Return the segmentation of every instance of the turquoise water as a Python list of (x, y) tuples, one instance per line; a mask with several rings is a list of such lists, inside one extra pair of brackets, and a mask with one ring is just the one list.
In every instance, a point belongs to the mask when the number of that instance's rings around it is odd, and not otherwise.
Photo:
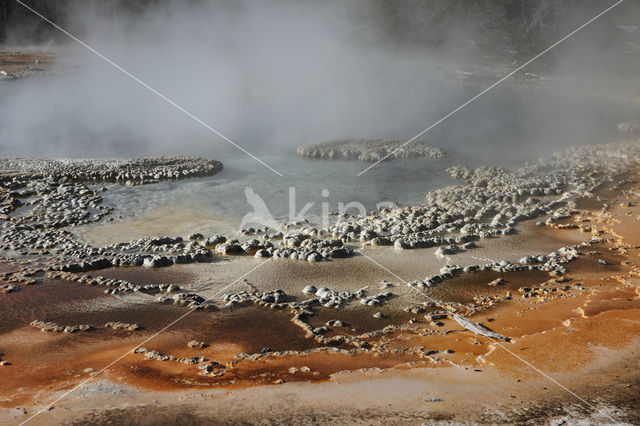
[[(228, 218), (238, 223), (244, 214), (253, 211), (246, 198), (245, 189), (249, 187), (262, 199), (272, 215), (279, 221), (288, 221), (289, 211), (294, 211), (297, 216), (308, 203), (313, 203), (303, 215), (318, 224), (324, 211), (337, 211), (340, 203), (360, 203), (368, 211), (376, 208), (379, 203), (393, 203), (397, 205), (420, 204), (428, 191), (453, 183), (443, 169), (460, 162), (460, 158), (400, 160), (378, 165), (361, 176), (355, 176), (369, 164), (357, 162), (306, 160), (293, 155), (273, 157), (267, 156), (261, 157), (264, 161), (282, 173), (282, 177), (262, 166), (250, 157), (240, 155), (224, 160), (224, 170), (216, 176), (133, 187), (111, 184), (103, 195), (106, 203), (116, 206), (125, 218), (147, 213), (166, 206), (181, 206), (205, 210), (214, 215)], [(290, 210), (290, 202), (295, 204)], [(354, 214), (358, 210), (348, 210)]]

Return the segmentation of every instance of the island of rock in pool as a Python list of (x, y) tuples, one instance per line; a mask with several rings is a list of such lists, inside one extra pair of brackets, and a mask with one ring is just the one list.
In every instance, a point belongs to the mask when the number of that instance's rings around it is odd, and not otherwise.
[(366, 162), (375, 162), (383, 160), (403, 159), (410, 158), (425, 157), (435, 159), (444, 158), (445, 154), (441, 149), (422, 141), (412, 141), (408, 144), (406, 139), (384, 139), (382, 140), (342, 140), (327, 142), (323, 142), (302, 146), (297, 149), (297, 154), (302, 157), (311, 159), (334, 160), (354, 160)]

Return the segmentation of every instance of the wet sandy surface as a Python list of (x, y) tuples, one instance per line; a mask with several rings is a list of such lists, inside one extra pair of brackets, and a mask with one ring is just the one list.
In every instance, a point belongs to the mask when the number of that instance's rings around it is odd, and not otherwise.
[(168, 230), (177, 235), (186, 235), (196, 229), (209, 234), (237, 232), (237, 224), (234, 218), (221, 217), (210, 213), (203, 209), (177, 206), (165, 206), (148, 213), (126, 220), (110, 223), (101, 224), (87, 229), (78, 230), (77, 235), (85, 241), (98, 245), (104, 245), (116, 243), (122, 240), (121, 236), (126, 235), (130, 240), (151, 236), (166, 236)]

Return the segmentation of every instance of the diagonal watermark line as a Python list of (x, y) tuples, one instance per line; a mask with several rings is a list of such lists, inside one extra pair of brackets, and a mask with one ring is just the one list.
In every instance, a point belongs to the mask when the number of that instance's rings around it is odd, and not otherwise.
[(488, 92), (502, 83), (509, 78), (559, 45), (622, 3), (625, 0), (620, 0), (615, 3), (559, 40), (508, 74), (485, 89), (435, 122), (394, 150), (356, 175), (358, 177), (385, 160), (410, 143), (429, 131), (461, 110)]
[[(187, 312), (171, 322), (151, 336), (147, 338), (101, 369), (94, 374), (63, 394), (55, 400), (18, 425), (22, 426), (37, 416), (50, 409), (55, 404), (81, 387), (129, 355), (132, 351), (153, 339), (195, 311), (194, 309)], [(229, 284), (220, 289), (212, 296), (208, 299), (198, 304), (197, 306), (201, 306), (206, 303), (212, 301), (214, 297), (215, 297), (242, 279), (270, 261), (270, 260), (262, 262)]]
[[(503, 349), (528, 366), (579, 400), (616, 424), (620, 424), (620, 423), (571, 390), (546, 373), (542, 371), (529, 362), (518, 355), (500, 343), (492, 339), (492, 343)], [(356, 251), (363, 256), (379, 267), (395, 277), (405, 284), (408, 284), (408, 282), (369, 256), (363, 253), (361, 249)], [(437, 300), (431, 297), (419, 289), (412, 286), (409, 287), (413, 289), (437, 305), (439, 304)], [(453, 312), (443, 307), (444, 310), (453, 315)]]
[(183, 113), (212, 132), (252, 158), (278, 175), (282, 176), (284, 175), (239, 145), (217, 130), (212, 127), (196, 116), (134, 75), (78, 38), (21, 1), (22, 0), (16, 0), (16, 2), (36, 15), (81, 45), (89, 50), (103, 60), (108, 63), (131, 79), (138, 83)]

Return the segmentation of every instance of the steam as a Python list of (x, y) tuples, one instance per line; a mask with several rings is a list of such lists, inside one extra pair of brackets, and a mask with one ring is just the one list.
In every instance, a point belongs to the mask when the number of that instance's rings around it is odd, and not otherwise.
[[(475, 93), (447, 86), (441, 76), (454, 70), (450, 63), (465, 64), (478, 58), (453, 47), (462, 45), (470, 36), (467, 31), (458, 31), (462, 40), (455, 40), (456, 27), (448, 29), (447, 40), (455, 54), (448, 56), (446, 44), (437, 54), (367, 39), (370, 28), (361, 28), (353, 7), (366, 7), (367, 2), (260, 1), (173, 2), (149, 7), (143, 14), (130, 17), (123, 14), (105, 16), (104, 11), (87, 6), (75, 9), (68, 16), (69, 31), (237, 143), (261, 156), (294, 151), (298, 145), (329, 139), (399, 137), (410, 138)], [(92, 54), (71, 41), (53, 44), (64, 62), (80, 64), (80, 72), (44, 79), (27, 79), (0, 85), (0, 143), (4, 154), (28, 154), (64, 156), (116, 156), (188, 153), (220, 157), (235, 151), (229, 144)], [(525, 101), (523, 95), (498, 92), (424, 136), (427, 140), (446, 149), (484, 153), (506, 149), (537, 151), (525, 141), (503, 137), (500, 143), (495, 135), (504, 135), (515, 128), (525, 130), (554, 148), (577, 140), (586, 141), (594, 128), (612, 119), (578, 102), (567, 100), (552, 113), (534, 98)], [(573, 123), (567, 127), (553, 115), (562, 109)], [(514, 110), (511, 95), (520, 98)], [(563, 63), (563, 70), (571, 69), (570, 64)]]
[[(204, 3), (188, 6), (171, 3), (168, 9), (152, 9), (132, 22), (123, 17), (115, 24), (86, 9), (78, 10), (71, 19), (82, 30), (80, 38), (151, 86), (241, 145), (267, 150), (330, 138), (364, 136), (392, 136), (407, 126), (402, 116), (413, 110), (413, 116), (423, 116), (428, 110), (416, 111), (416, 100), (425, 105), (438, 105), (435, 91), (429, 89), (430, 78), (417, 79), (418, 75), (428, 76), (430, 64), (427, 60), (413, 65), (406, 75), (398, 75), (386, 64), (398, 60), (372, 51), (366, 52), (350, 44), (348, 38), (347, 9), (335, 4), (329, 8), (313, 3), (296, 4), (243, 2), (239, 3)], [(63, 54), (81, 65), (80, 73), (48, 80), (28, 80), (7, 89), (2, 101), (4, 114), (1, 137), (10, 147), (24, 149), (24, 141), (30, 141), (35, 151), (72, 153), (78, 150), (107, 155), (113, 150), (129, 154), (138, 153), (195, 151), (214, 154), (228, 149), (225, 142), (81, 47), (68, 44)]]

